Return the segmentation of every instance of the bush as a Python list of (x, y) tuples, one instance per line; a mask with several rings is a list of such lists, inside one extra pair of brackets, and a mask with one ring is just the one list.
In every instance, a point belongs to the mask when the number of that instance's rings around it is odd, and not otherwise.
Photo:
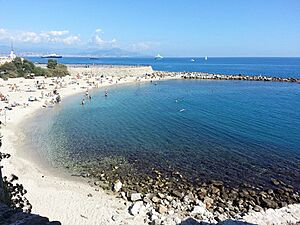
[(50, 74), (49, 70), (39, 67), (35, 67), (33, 71), (33, 72), (35, 75), (36, 76), (51, 76), (51, 72)]
[(15, 59), (11, 62), (4, 63), (4, 64), (0, 66), (0, 77), (4, 79), (10, 78), (23, 77), (27, 78), (28, 76), (29, 75), (34, 74), (34, 76), (44, 76), (48, 77), (57, 76), (61, 77), (69, 74), (66, 66), (61, 64), (57, 64), (57, 60), (49, 59), (48, 61), (47, 68), (36, 67), (33, 63), (28, 60), (17, 57), (16, 59)]
[(69, 73), (67, 69), (67, 66), (60, 64), (59, 64), (54, 68), (56, 69), (49, 69), (52, 75), (52, 76), (56, 76), (60, 77), (64, 76), (69, 75)]
[(55, 69), (57, 65), (57, 61), (52, 59), (49, 59), (47, 64), (47, 68), (50, 69)]

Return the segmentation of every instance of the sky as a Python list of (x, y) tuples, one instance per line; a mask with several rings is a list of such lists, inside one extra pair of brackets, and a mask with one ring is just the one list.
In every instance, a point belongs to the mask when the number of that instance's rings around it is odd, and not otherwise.
[(300, 0), (171, 0), (81, 0), (53, 0), (49, 1), (35, 0), (0, 0), (0, 46), (9, 45), (12, 39), (16, 49), (28, 49), (49, 51), (58, 50), (63, 53), (68, 51), (81, 52), (96, 50), (104, 50), (117, 49), (121, 51), (143, 55), (155, 55), (159, 53), (164, 56), (180, 57), (187, 56), (300, 56)]

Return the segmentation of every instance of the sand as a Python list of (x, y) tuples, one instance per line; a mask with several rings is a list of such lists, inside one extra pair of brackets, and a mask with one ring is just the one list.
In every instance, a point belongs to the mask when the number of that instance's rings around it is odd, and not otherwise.
[[(111, 194), (107, 194), (102, 190), (96, 190), (86, 183), (72, 179), (74, 178), (67, 179), (58, 173), (54, 174), (48, 171), (41, 165), (38, 162), (22, 156), (26, 155), (18, 145), (19, 140), (18, 127), (25, 120), (34, 115), (37, 110), (44, 110), (43, 106), (46, 100), (49, 102), (52, 97), (41, 99), (42, 91), (45, 94), (54, 90), (58, 85), (48, 86), (55, 83), (56, 79), (42, 77), (34, 79), (13, 78), (6, 81), (0, 80), (0, 91), (4, 96), (8, 95), (8, 103), (0, 101), (0, 108), (2, 109), (6, 106), (15, 102), (21, 105), (15, 107), (11, 110), (6, 110), (6, 117), (3, 109), (1, 112), (0, 121), (7, 122), (6, 126), (2, 126), (1, 132), (3, 136), (3, 145), (0, 152), (10, 153), (13, 156), (3, 161), (3, 175), (9, 175), (13, 173), (19, 177), (19, 182), (23, 184), (25, 188), (28, 192), (26, 196), (33, 206), (32, 213), (34, 213), (49, 217), (50, 220), (57, 220), (65, 224), (73, 225), (76, 224), (144, 224), (144, 215), (139, 215), (135, 217), (128, 215), (128, 206), (126, 206), (124, 201)], [(121, 67), (117, 68), (113, 67), (93, 68), (80, 68), (70, 68), (71, 76), (64, 77), (60, 82), (65, 87), (57, 89), (62, 98), (62, 104), (65, 97), (78, 93), (87, 91), (87, 89), (108, 87), (110, 85), (147, 81), (151, 80), (140, 75), (147, 73), (151, 73), (152, 69), (147, 67), (143, 68)], [(42, 90), (37, 90), (35, 85), (38, 80), (41, 83), (45, 82), (46, 89)], [(11, 91), (10, 87), (16, 83), (18, 91)], [(38, 99), (38, 101), (32, 102), (27, 102), (30, 96)], [(107, 76), (101, 80), (99, 80), (101, 75)], [(24, 108), (24, 103), (29, 105)], [(169, 79), (172, 77), (166, 77), (163, 79)], [(30, 88), (33, 92), (27, 92)], [(82, 77), (77, 79), (78, 74)], [(92, 197), (87, 196), (92, 193)], [(160, 78), (151, 78), (153, 80)]]

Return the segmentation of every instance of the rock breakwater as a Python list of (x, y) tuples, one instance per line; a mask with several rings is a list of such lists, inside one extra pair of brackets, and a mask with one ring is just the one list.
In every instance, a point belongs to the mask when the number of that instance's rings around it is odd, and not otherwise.
[(300, 79), (298, 78), (285, 78), (281, 77), (263, 76), (262, 75), (256, 76), (251, 76), (239, 74), (240, 75), (235, 75), (215, 74), (199, 72), (167, 72), (157, 71), (153, 73), (155, 74), (153, 75), (160, 76), (179, 76), (184, 79), (201, 79), (206, 80), (204, 79), (215, 80), (235, 80), (256, 81), (261, 81), (282, 82), (287, 82), (300, 83)]

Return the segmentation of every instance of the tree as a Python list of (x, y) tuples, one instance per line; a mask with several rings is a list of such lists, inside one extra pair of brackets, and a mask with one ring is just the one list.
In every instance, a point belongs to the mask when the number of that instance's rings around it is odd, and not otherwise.
[(4, 71), (5, 72), (9, 71), (13, 71), (17, 70), (17, 68), (14, 63), (10, 62), (8, 62), (4, 63), (4, 64), (0, 66), (0, 71)]
[(55, 68), (57, 65), (57, 61), (52, 59), (49, 59), (47, 64), (47, 68), (50, 69), (55, 69)]
[(60, 64), (58, 64), (55, 69), (48, 69), (51, 71), (52, 75), (52, 76), (56, 76), (60, 77), (68, 75), (69, 73), (67, 69), (67, 66)]
[(51, 74), (48, 69), (46, 69), (39, 67), (35, 67), (33, 71), (33, 72), (35, 75), (36, 76), (48, 76), (46, 77), (51, 76)]
[(23, 71), (29, 73), (33, 73), (35, 68), (35, 67), (33, 63), (25, 59), (24, 58), (23, 65)]

